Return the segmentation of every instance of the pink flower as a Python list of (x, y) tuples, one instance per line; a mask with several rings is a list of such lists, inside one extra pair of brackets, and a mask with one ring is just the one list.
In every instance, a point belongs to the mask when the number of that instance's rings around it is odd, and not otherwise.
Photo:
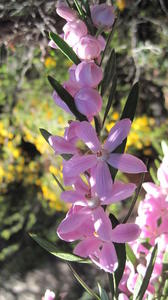
[(49, 290), (48, 288), (45, 293), (44, 297), (42, 297), (42, 300), (54, 300), (55, 298), (55, 293), (54, 292)]
[(114, 12), (114, 10), (112, 6), (104, 3), (103, 4), (95, 5), (91, 8), (91, 17), (94, 24), (97, 28), (103, 28), (107, 30), (113, 25), (115, 17)]
[(77, 43), (73, 49), (80, 59), (85, 60), (92, 60), (98, 58), (100, 54), (103, 49), (102, 48), (102, 41), (90, 35), (85, 35), (87, 36), (82, 37), (78, 43)]
[[(96, 133), (93, 127), (89, 123), (84, 121), (79, 123), (76, 129), (76, 134), (80, 140), (82, 140), (85, 144), (90, 150), (91, 154), (84, 155), (82, 156), (76, 155), (64, 164), (63, 170), (64, 182), (67, 185), (72, 184), (75, 176), (77, 177), (79, 174), (91, 169), (91, 175), (94, 179), (96, 183), (96, 190), (97, 194), (102, 196), (105, 195), (110, 194), (112, 181), (111, 176), (109, 169), (108, 164), (115, 168), (128, 173), (135, 173), (146, 172), (146, 167), (142, 161), (133, 156), (128, 154), (124, 154), (114, 153), (115, 150), (122, 142), (127, 136), (130, 129), (131, 123), (129, 119), (124, 119), (116, 123), (116, 124), (111, 130), (105, 144), (101, 146)], [(73, 170), (73, 181), (72, 177), (71, 170)]]
[(102, 99), (100, 95), (96, 90), (89, 87), (83, 87), (75, 94), (75, 98), (74, 96), (76, 106), (79, 112), (87, 116), (88, 120), (91, 121), (93, 117), (93, 116), (97, 115), (100, 111), (102, 106)]
[(83, 61), (76, 67), (75, 73), (75, 77), (78, 84), (82, 87), (86, 87), (86, 86), (94, 88), (98, 86), (98, 85), (102, 79), (103, 76), (101, 68), (99, 67), (92, 61), (89, 62)]
[(78, 150), (76, 146), (76, 143), (78, 139), (77, 135), (75, 130), (78, 125), (78, 121), (75, 121), (70, 123), (69, 127), (66, 127), (64, 135), (64, 137), (56, 136), (50, 136), (48, 140), (51, 147), (55, 150), (55, 154), (74, 154), (78, 153)]
[(71, 8), (67, 6), (65, 2), (61, 1), (57, 1), (57, 7), (56, 11), (58, 15), (65, 19), (65, 20), (69, 22), (69, 21), (73, 21), (77, 19), (78, 16), (77, 15), (76, 11), (71, 9)]
[(79, 177), (74, 184), (74, 190), (69, 190), (61, 193), (61, 199), (67, 202), (78, 205), (87, 207), (92, 209), (96, 208), (101, 205), (108, 205), (126, 199), (132, 195), (135, 190), (136, 186), (135, 184), (131, 183), (129, 183), (125, 184), (119, 181), (116, 181), (111, 187), (111, 193), (103, 196), (102, 195), (98, 195), (95, 190), (95, 183), (93, 178), (91, 177), (87, 180), (89, 184), (87, 184)]
[(65, 219), (61, 223), (58, 228), (57, 232), (60, 238), (67, 241), (81, 240), (77, 245), (74, 250), (75, 254), (85, 258), (88, 257), (97, 265), (102, 269), (108, 272), (112, 273), (117, 267), (117, 257), (113, 243), (113, 242), (120, 243), (124, 243), (133, 240), (137, 238), (139, 234), (139, 227), (134, 224), (120, 224), (113, 229), (110, 220), (104, 211), (101, 207), (92, 210), (85, 207), (77, 206), (72, 206)]
[(64, 39), (69, 45), (69, 46), (73, 47), (79, 42), (80, 38), (81, 38), (87, 35), (87, 28), (85, 24), (82, 20), (78, 19), (73, 21), (72, 21), (65, 24), (63, 28), (64, 34)]

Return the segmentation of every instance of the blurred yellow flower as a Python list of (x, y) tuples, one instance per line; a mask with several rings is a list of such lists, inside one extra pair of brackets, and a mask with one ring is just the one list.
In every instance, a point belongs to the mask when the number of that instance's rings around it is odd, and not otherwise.
[(117, 0), (117, 6), (121, 12), (122, 11), (125, 9), (126, 5), (126, 0)]
[(51, 68), (56, 67), (56, 60), (51, 57), (48, 57), (46, 58), (44, 63), (47, 68)]

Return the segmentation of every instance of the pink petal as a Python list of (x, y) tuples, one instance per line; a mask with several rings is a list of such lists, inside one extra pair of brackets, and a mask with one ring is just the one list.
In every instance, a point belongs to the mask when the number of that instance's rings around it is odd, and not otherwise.
[(53, 94), (53, 98), (57, 106), (58, 106), (65, 111), (70, 114), (73, 115), (69, 108), (68, 107), (65, 103), (54, 90)]
[(102, 99), (97, 90), (93, 89), (89, 87), (83, 87), (76, 93), (74, 98), (77, 109), (83, 114), (89, 118), (87, 119), (91, 119), (100, 112), (102, 105)]
[(77, 191), (84, 194), (88, 193), (89, 189), (89, 186), (80, 178), (82, 177), (79, 177), (74, 184), (74, 186), (76, 190)]
[(134, 224), (127, 223), (129, 224), (120, 224), (115, 227), (112, 231), (112, 241), (118, 243), (122, 243), (129, 242), (135, 240), (139, 237), (140, 233), (140, 229), (138, 225)]
[(117, 148), (127, 136), (130, 130), (131, 125), (131, 121), (128, 119), (123, 119), (115, 124), (110, 131), (109, 135), (104, 145), (104, 149), (108, 150), (108, 152), (111, 152)]
[(117, 269), (118, 265), (118, 261), (114, 245), (111, 243), (104, 243), (103, 247), (100, 254), (99, 259), (101, 267), (101, 268), (107, 272), (112, 273)]
[(95, 155), (91, 155), (79, 156), (76, 155), (69, 160), (64, 163), (63, 170), (64, 183), (65, 185), (69, 185), (74, 183), (74, 178), (78, 176), (79, 176), (79, 174), (84, 172), (94, 166), (97, 162), (97, 160)]
[(112, 186), (113, 184), (109, 169), (109, 168), (105, 161), (99, 160), (95, 168), (92, 169), (91, 175), (95, 181), (95, 185), (94, 189), (100, 198), (102, 198), (106, 197), (110, 194), (112, 193)]
[(79, 192), (75, 191), (65, 191), (61, 193), (61, 199), (65, 201), (66, 202), (73, 203), (74, 205), (74, 203), (78, 205), (85, 206), (87, 205), (85, 198), (85, 195)]
[(99, 238), (104, 241), (109, 241), (111, 240), (112, 230), (112, 226), (109, 218), (105, 212), (102, 207), (98, 207), (98, 208), (93, 210), (92, 212), (94, 224), (95, 231)]
[(123, 200), (124, 200), (131, 196), (134, 192), (136, 188), (136, 185), (132, 183), (128, 183), (126, 184), (119, 181), (118, 181), (113, 184), (111, 196), (107, 197), (105, 201), (104, 199), (102, 205), (106, 204), (106, 205)]
[(115, 168), (127, 173), (136, 173), (147, 172), (147, 170), (145, 164), (139, 159), (132, 155), (128, 154), (122, 154), (112, 153), (108, 159), (107, 160), (108, 163)]
[(50, 136), (48, 140), (50, 145), (51, 145), (54, 150), (56, 154), (75, 154), (77, 151), (76, 147), (71, 143), (66, 140), (62, 137), (56, 136)]
[(101, 146), (96, 133), (94, 129), (91, 124), (85, 121), (81, 122), (80, 122), (79, 126), (76, 127), (76, 134), (78, 135), (79, 139), (81, 139), (89, 148), (90, 149), (94, 152), (100, 151), (101, 147)]
[(85, 239), (79, 243), (77, 245), (74, 249), (73, 253), (82, 257), (86, 257), (85, 258), (92, 254), (98, 249), (101, 244), (101, 241), (95, 238), (89, 238)]

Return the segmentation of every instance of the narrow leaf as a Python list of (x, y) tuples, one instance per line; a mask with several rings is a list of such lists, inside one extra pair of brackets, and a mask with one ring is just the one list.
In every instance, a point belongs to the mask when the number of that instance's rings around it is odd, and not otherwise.
[(78, 65), (80, 62), (80, 60), (76, 54), (70, 46), (58, 35), (56, 33), (50, 32), (49, 37), (50, 35), (50, 37), (55, 43), (64, 55), (75, 64)]
[[(117, 289), (123, 274), (125, 268), (126, 260), (126, 248), (124, 243), (114, 243), (115, 249), (117, 254), (118, 262), (118, 267), (114, 273), (115, 280), (116, 286)], [(110, 214), (110, 219), (112, 223), (112, 227), (114, 228), (119, 224), (120, 224), (116, 217), (112, 214)]]
[(126, 255), (128, 259), (132, 264), (135, 268), (137, 264), (137, 260), (135, 255), (132, 249), (129, 245), (130, 244), (126, 244)]
[(103, 79), (101, 83), (101, 95), (102, 97), (105, 93), (111, 82), (113, 78), (116, 73), (116, 57), (114, 49), (112, 49), (109, 59), (108, 59), (104, 70), (104, 74)]
[(102, 65), (104, 58), (107, 52), (111, 42), (113, 36), (114, 30), (116, 26), (117, 20), (117, 16), (115, 20), (116, 21), (114, 21), (112, 29), (108, 36), (108, 37), (105, 48), (103, 52), (100, 64), (100, 67)]
[(133, 86), (129, 95), (126, 101), (126, 103), (125, 105), (120, 119), (128, 118), (132, 121), (133, 121), (136, 110), (138, 100), (139, 92), (139, 84), (137, 81)]
[(150, 261), (148, 266), (142, 283), (139, 288), (138, 294), (137, 294), (136, 298), (133, 298), (133, 300), (135, 299), (138, 300), (142, 300), (149, 283), (153, 270), (157, 255), (157, 245), (156, 243), (155, 247), (154, 247), (152, 252)]
[(113, 78), (112, 85), (111, 87), (109, 96), (105, 111), (103, 121), (102, 127), (103, 127), (106, 119), (108, 115), (110, 108), (111, 108), (115, 93), (117, 84), (117, 78), (116, 73)]
[(82, 0), (82, 3), (85, 9), (87, 16), (91, 17), (89, 16), (91, 16), (90, 7), (88, 1), (89, 0)]
[(42, 128), (39, 129), (41, 134), (49, 145), (49, 140), (48, 142), (49, 137), (53, 134), (50, 133), (46, 130)]
[(158, 185), (160, 184), (159, 179), (158, 181), (156, 173), (152, 167), (150, 167), (149, 170), (149, 172), (155, 184)]
[(52, 175), (54, 178), (56, 182), (62, 191), (66, 191), (65, 190), (64, 188), (57, 177), (52, 173)]
[(64, 89), (60, 83), (52, 77), (50, 76), (48, 76), (48, 79), (51, 85), (60, 97), (66, 104), (73, 114), (75, 115), (76, 119), (80, 120), (81, 121), (87, 120), (87, 118), (77, 110), (74, 99), (67, 91), (68, 90)]
[(109, 298), (105, 290), (101, 287), (99, 283), (98, 282), (98, 286), (100, 298), (102, 300), (109, 300)]
[(137, 298), (138, 293), (140, 288), (142, 284), (143, 278), (141, 274), (139, 274), (136, 281), (134, 289), (133, 300), (136, 300)]
[(74, 3), (78, 11), (80, 16), (84, 19), (85, 17), (85, 15), (83, 10), (80, 4), (79, 4), (78, 0), (74, 0)]
[(33, 240), (37, 242), (40, 246), (51, 254), (63, 260), (74, 262), (85, 263), (90, 263), (90, 260), (88, 260), (82, 259), (82, 258), (72, 254), (60, 252), (58, 250), (53, 244), (44, 239), (39, 237), (35, 234), (29, 234)]
[(144, 180), (145, 174), (146, 173), (142, 173), (141, 178), (139, 184), (139, 185), (136, 190), (135, 196), (134, 196), (130, 207), (128, 212), (126, 216), (122, 222), (122, 223), (126, 223), (131, 215), (134, 208), (140, 192), (141, 190), (142, 184)]
[(95, 293), (94, 292), (83, 280), (74, 269), (69, 263), (68, 265), (73, 274), (76, 279), (87, 292), (87, 293), (93, 297), (94, 299), (101, 300), (97, 294)]

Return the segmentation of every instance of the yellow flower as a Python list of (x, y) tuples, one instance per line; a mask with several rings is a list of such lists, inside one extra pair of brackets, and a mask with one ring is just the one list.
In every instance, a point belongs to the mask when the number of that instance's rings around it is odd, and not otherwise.
[(3, 178), (5, 174), (4, 169), (3, 170), (2, 166), (0, 166), (0, 182), (4, 181), (3, 180)]
[(126, 5), (126, 1), (124, 0), (117, 0), (117, 5), (120, 11), (123, 11), (125, 9)]
[(116, 121), (117, 120), (119, 119), (119, 113), (118, 112), (114, 112), (112, 115), (112, 119)]
[(108, 124), (106, 124), (106, 131), (107, 129), (108, 133), (115, 124), (115, 122), (111, 122)]
[(52, 165), (49, 166), (49, 171), (56, 176), (58, 175), (58, 169)]
[(55, 59), (51, 58), (52, 57), (48, 57), (46, 58), (44, 63), (47, 68), (49, 68), (56, 67), (56, 63)]

